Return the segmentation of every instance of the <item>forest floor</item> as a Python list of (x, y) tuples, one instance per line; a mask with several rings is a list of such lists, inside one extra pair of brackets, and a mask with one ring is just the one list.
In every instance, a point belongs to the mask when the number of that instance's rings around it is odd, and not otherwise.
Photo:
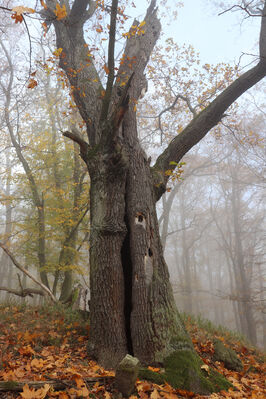
[[(6, 380), (6, 391), (0, 391), (0, 399), (12, 399), (16, 398), (35, 399), (55, 398), (60, 399), (89, 398), (109, 399), (114, 398), (121, 399), (121, 395), (114, 389), (114, 371), (105, 370), (93, 361), (88, 360), (86, 352), (86, 344), (89, 331), (89, 326), (80, 313), (60, 307), (55, 308), (50, 306), (35, 308), (17, 305), (0, 305), (0, 386)], [(207, 321), (198, 321), (186, 316), (185, 322), (193, 341), (194, 346), (206, 365), (214, 368), (222, 374), (233, 384), (234, 388), (207, 396), (197, 395), (192, 392), (174, 389), (168, 384), (158, 385), (145, 381), (137, 381), (135, 393), (131, 395), (130, 399), (146, 399), (207, 398), (211, 399), (228, 398), (244, 398), (261, 399), (265, 398), (265, 364), (263, 355), (260, 351), (256, 350), (228, 331), (215, 327)], [(213, 360), (213, 338), (218, 338), (237, 352), (244, 365), (243, 372), (236, 372), (228, 370), (222, 364)], [(23, 391), (19, 392), (11, 391), (17, 389), (17, 385), (14, 381), (21, 383)], [(40, 386), (30, 384), (39, 381), (46, 381), (45, 385)]]

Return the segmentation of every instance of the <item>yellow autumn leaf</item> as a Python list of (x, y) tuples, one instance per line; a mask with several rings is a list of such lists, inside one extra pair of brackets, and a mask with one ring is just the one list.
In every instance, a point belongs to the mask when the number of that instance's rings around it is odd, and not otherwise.
[(62, 48), (57, 48), (59, 49), (57, 49), (52, 53), (56, 56), (59, 57), (63, 50)]
[(138, 27), (140, 28), (141, 27), (145, 25), (147, 23), (144, 21), (142, 21), (139, 25)]
[(66, 6), (64, 5), (61, 7), (57, 2), (56, 6), (56, 10), (54, 12), (57, 18), (57, 20), (60, 20), (66, 17), (67, 15)]
[(24, 13), (35, 13), (35, 10), (34, 9), (22, 6), (17, 6), (13, 8), (12, 7), (12, 12), (16, 12), (18, 16), (19, 15), (22, 15)]

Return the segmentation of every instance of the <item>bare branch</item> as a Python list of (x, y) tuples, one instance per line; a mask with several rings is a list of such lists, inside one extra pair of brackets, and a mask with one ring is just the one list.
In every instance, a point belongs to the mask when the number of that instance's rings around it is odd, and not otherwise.
[(15, 266), (21, 271), (25, 274), (33, 281), (43, 289), (49, 296), (53, 301), (53, 302), (57, 302), (56, 298), (54, 296), (50, 290), (50, 289), (40, 282), (30, 273), (17, 261), (13, 255), (7, 248), (4, 244), (0, 242), (0, 246), (10, 258)]
[[(263, 78), (266, 74), (266, 58), (261, 58), (258, 64), (246, 72), (232, 83), (213, 101), (191, 121), (183, 131), (172, 140), (166, 149), (157, 159), (156, 163), (151, 169), (154, 180), (154, 189), (158, 200), (165, 191), (167, 182), (169, 178), (169, 174), (164, 173), (168, 170), (174, 170), (176, 165), (171, 163), (171, 161), (178, 163), (184, 155), (208, 133), (213, 127), (219, 123), (228, 107), (239, 97)], [(266, 24), (265, 17), (263, 23)]]
[(248, 3), (244, 1), (244, 5), (234, 5), (231, 7), (219, 13), (218, 16), (222, 15), (226, 13), (235, 9), (244, 11), (251, 17), (261, 17), (262, 15), (262, 10), (259, 8), (254, 9), (251, 5), (252, 1), (249, 3)]
[(32, 297), (35, 295), (37, 295), (44, 296), (44, 292), (41, 290), (36, 289), (32, 288), (24, 288), (24, 289), (19, 291), (14, 289), (2, 286), (0, 286), (0, 291), (5, 291), (12, 294), (22, 297), (24, 297), (28, 296)]
[(118, 4), (118, 0), (113, 0), (112, 3), (110, 21), (109, 41), (108, 48), (108, 77), (106, 89), (105, 94), (103, 100), (100, 120), (102, 121), (106, 119), (108, 114), (108, 111), (111, 99), (114, 79), (114, 54), (115, 48), (116, 26), (117, 12)]
[(87, 154), (87, 153), (90, 148), (89, 144), (84, 140), (76, 129), (72, 129), (72, 131), (67, 131), (63, 132), (63, 136), (64, 136), (79, 144), (80, 148), (80, 154), (83, 160), (84, 158), (84, 161)]
[(261, 27), (259, 45), (260, 53), (260, 57), (266, 64), (266, 2), (265, 0), (264, 7), (262, 13), (262, 18)]
[(158, 118), (159, 128), (161, 132), (161, 146), (162, 144), (162, 137), (163, 131), (161, 123), (161, 118), (164, 113), (169, 111), (174, 108), (178, 100), (181, 99), (187, 103), (189, 109), (193, 115), (193, 117), (196, 117), (197, 114), (195, 108), (193, 108), (189, 99), (189, 98), (184, 96), (180, 94), (178, 94), (175, 99), (173, 103), (169, 106), (160, 112), (158, 116), (154, 117), (157, 118)]
[[(5, 381), (0, 381), (0, 392), (18, 392), (23, 391), (23, 387), (24, 387), (26, 383), (29, 387), (37, 389), (42, 387), (47, 384), (54, 388), (54, 390), (63, 390), (67, 388), (65, 387), (70, 387), (76, 385), (72, 381), (59, 379), (49, 379), (45, 381), (31, 381), (27, 380), (23, 381), (11, 381), (14, 383), (9, 384)], [(114, 382), (115, 377), (98, 376), (100, 377), (88, 377), (83, 379), (87, 385), (93, 385), (97, 382), (103, 384), (109, 383), (109, 384)], [(43, 377), (48, 378), (47, 375)]]

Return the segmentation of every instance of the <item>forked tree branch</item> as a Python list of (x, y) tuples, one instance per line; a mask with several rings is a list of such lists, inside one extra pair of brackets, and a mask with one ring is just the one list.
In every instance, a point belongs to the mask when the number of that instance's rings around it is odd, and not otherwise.
[(196, 117), (197, 114), (195, 108), (193, 108), (189, 99), (189, 98), (180, 94), (178, 94), (172, 104), (161, 111), (156, 118), (158, 118), (159, 129), (161, 132), (161, 145), (162, 143), (162, 139), (163, 129), (161, 123), (161, 118), (163, 114), (173, 109), (177, 103), (178, 100), (181, 99), (186, 102), (187, 105), (190, 111), (193, 115), (193, 117)]

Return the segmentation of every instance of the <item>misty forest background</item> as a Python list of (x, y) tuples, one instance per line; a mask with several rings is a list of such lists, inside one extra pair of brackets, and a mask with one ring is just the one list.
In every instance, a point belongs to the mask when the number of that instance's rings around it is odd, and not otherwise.
[[(62, 135), (63, 131), (78, 128), (82, 133), (83, 123), (69, 94), (71, 90), (63, 74), (57, 67), (58, 54), (49, 31), (44, 35), (34, 19), (30, 23), (31, 43), (23, 25), (16, 24), (6, 15), (1, 15), (0, 37), (0, 241), (30, 274), (47, 282), (55, 297), (66, 302), (77, 286), (89, 290), (89, 266), (88, 252), (90, 229), (89, 177), (76, 145)], [(187, 154), (172, 176), (170, 184), (157, 209), (162, 239), (178, 309), (205, 318), (243, 334), (255, 345), (266, 348), (265, 286), (265, 221), (264, 182), (265, 93), (265, 80), (257, 85), (233, 105), (212, 132)], [(152, 161), (198, 110), (202, 109), (242, 71), (244, 66), (201, 64), (197, 51), (187, 44), (176, 44), (173, 39), (163, 38), (158, 44), (147, 70), (149, 89), (136, 108), (142, 145)], [(34, 292), (38, 287), (23, 273), (16, 268), (8, 255), (1, 249), (0, 258), (0, 301), (20, 301), (39, 305), (45, 299)], [(94, 21), (94, 36), (89, 38), (91, 55), (99, 66), (103, 64), (105, 48), (104, 33), (99, 22)], [(121, 59), (123, 50), (118, 47), (117, 59)], [(103, 81), (106, 71), (101, 67)]]

